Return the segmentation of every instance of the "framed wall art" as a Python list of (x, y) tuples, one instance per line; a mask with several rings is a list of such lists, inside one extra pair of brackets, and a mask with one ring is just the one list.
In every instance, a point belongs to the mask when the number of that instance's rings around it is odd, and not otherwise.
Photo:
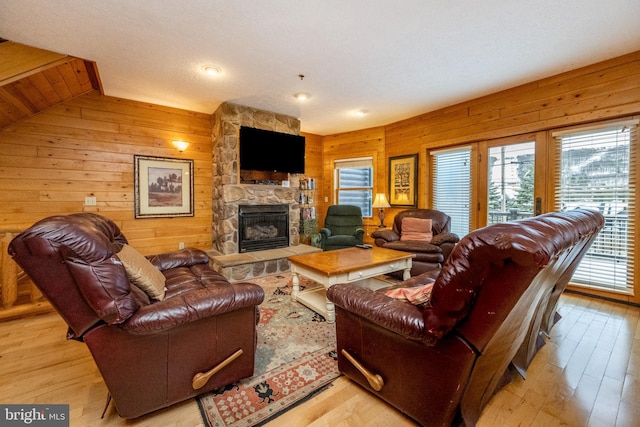
[(168, 217), (179, 217), (194, 216), (193, 183), (193, 160), (187, 159), (179, 159), (134, 155), (134, 181), (135, 218)]
[(398, 156), (389, 158), (389, 192), (390, 190), (389, 204), (392, 206), (413, 207), (417, 207), (417, 180), (418, 158), (417, 154), (412, 155)]

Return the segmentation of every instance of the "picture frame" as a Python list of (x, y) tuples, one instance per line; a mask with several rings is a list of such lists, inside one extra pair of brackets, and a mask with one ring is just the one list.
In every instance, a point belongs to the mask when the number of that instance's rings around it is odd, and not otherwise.
[(193, 159), (179, 159), (138, 155), (134, 155), (134, 190), (135, 218), (180, 217), (194, 216), (193, 186), (194, 188)]
[(392, 206), (407, 207), (417, 207), (418, 154), (407, 155), (391, 157), (389, 159), (389, 204)]

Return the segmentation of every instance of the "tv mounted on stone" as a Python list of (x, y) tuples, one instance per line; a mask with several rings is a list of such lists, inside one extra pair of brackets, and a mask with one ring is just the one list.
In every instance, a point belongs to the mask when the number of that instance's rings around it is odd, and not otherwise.
[(240, 156), (240, 170), (245, 171), (257, 171), (301, 174), (305, 172), (305, 136), (288, 134), (242, 126), (240, 130), (239, 146)]

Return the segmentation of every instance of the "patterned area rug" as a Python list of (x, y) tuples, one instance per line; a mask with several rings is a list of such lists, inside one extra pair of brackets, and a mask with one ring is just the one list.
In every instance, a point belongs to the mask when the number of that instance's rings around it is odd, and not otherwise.
[[(337, 368), (337, 357), (335, 345), (335, 325), (326, 323), (323, 317), (302, 305), (291, 300), (291, 272), (250, 280), (265, 289), (265, 300), (260, 306), (260, 321), (257, 327), (258, 339), (254, 376), (230, 385), (220, 390), (203, 395), (197, 399), (204, 422), (209, 426), (224, 427), (255, 426), (266, 422), (325, 388), (340, 375)], [(301, 278), (301, 288), (316, 284), (309, 280)]]

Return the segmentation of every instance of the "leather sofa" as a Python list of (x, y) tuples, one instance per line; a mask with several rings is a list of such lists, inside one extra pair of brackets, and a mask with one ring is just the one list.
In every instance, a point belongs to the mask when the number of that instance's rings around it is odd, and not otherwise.
[[(428, 271), (441, 267), (444, 262), (448, 257), (459, 238), (456, 234), (450, 232), (450, 217), (441, 211), (429, 209), (410, 209), (398, 213), (394, 218), (392, 228), (383, 230), (376, 230), (371, 235), (374, 239), (376, 246), (408, 252), (415, 254), (411, 271), (411, 276), (416, 276)], [(403, 222), (405, 218), (431, 219), (432, 235), (430, 241), (410, 240), (403, 239)]]
[[(123, 418), (134, 418), (253, 375), (258, 308), (264, 297), (264, 291), (258, 285), (247, 283), (231, 283), (209, 266), (206, 252), (191, 248), (137, 259), (148, 271), (142, 270), (145, 274), (128, 273), (128, 262), (124, 256), (127, 240), (113, 221), (93, 213), (79, 213), (43, 219), (14, 238), (9, 247), (9, 252), (51, 303), (69, 326), (67, 338), (82, 341), (87, 345), (104, 380), (118, 412)], [(146, 280), (148, 276), (157, 276), (165, 285), (153, 297), (135, 283)]]
[(493, 225), (471, 232), (458, 243), (441, 269), (428, 272), (395, 286), (409, 288), (434, 282), (428, 303), (416, 305), (387, 296), (385, 289), (376, 291), (339, 283), (328, 289), (327, 298), (336, 305), (336, 322), (338, 361), (339, 370), (359, 384), (425, 426), (475, 425), (489, 399), (511, 378), (508, 368), (522, 347), (527, 345), (540, 313), (546, 311), (552, 289), (565, 278), (564, 273), (574, 268), (605, 222), (600, 213), (582, 208), (568, 212), (552, 213), (525, 220)]

